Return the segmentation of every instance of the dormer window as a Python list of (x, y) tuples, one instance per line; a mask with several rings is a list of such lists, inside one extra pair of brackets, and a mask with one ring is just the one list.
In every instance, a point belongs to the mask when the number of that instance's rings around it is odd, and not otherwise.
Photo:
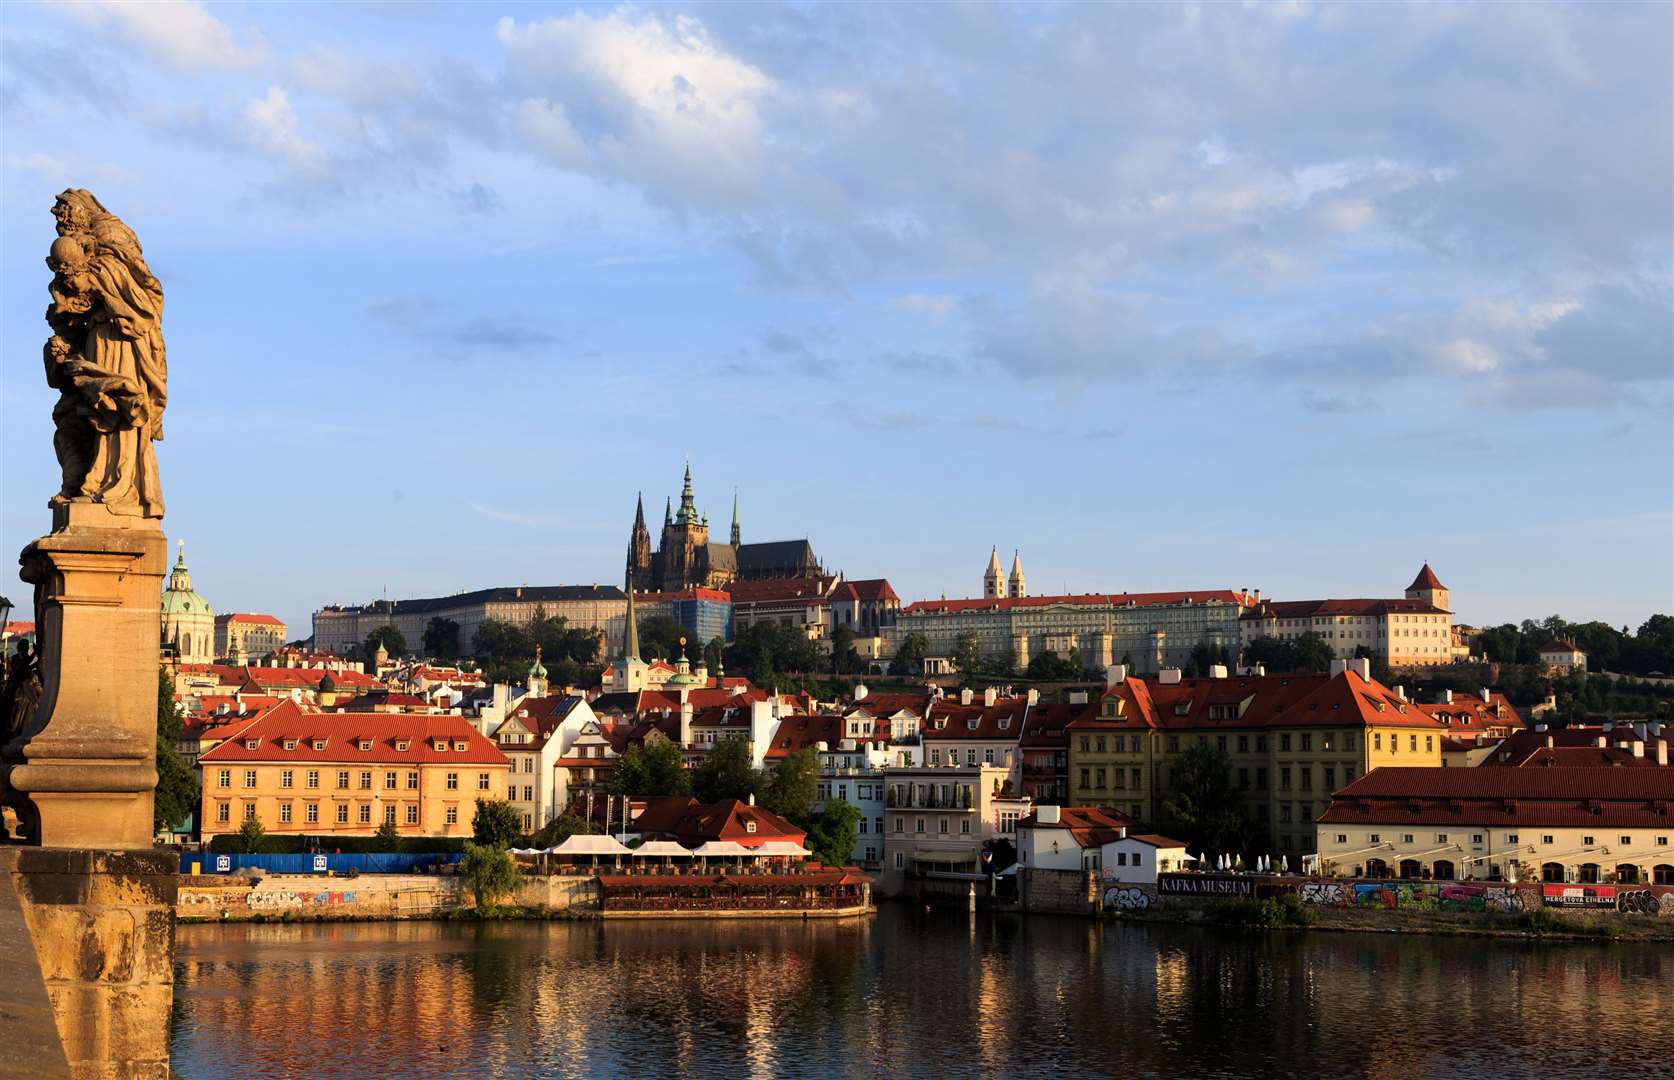
[(999, 719), (997, 726), (999, 731), (1004, 731), (1009, 730), (1010, 722), (1010, 717), (1003, 717)]
[(326, 749), (327, 743), (325, 739), (314, 739), (312, 742), (312, 749), (316, 751), (322, 751)]
[(294, 739), (286, 739), (282, 741), (284, 750), (295, 750), (298, 745), (298, 740)]
[(395, 745), (397, 750), (404, 752), (408, 750), (410, 745), (410, 740), (397, 740)]
[(372, 747), (372, 740), (368, 739), (362, 739), (358, 741), (358, 749), (364, 752), (370, 751)]
[(967, 723), (968, 730), (975, 731), (979, 728), (979, 719), (973, 717), (968, 720)]
[(454, 745), (455, 750), (459, 752), (464, 752), (468, 750), (468, 742), (461, 740), (455, 742)]
[(444, 739), (439, 738), (434, 741), (434, 749), (438, 752), (447, 752), (448, 748), (448, 742)]
[(757, 830), (756, 821), (747, 821), (745, 824), (746, 833), (751, 834), (755, 834)]
[(254, 750), (259, 749), (261, 742), (260, 738), (251, 738), (244, 741), (245, 748), (249, 750)]

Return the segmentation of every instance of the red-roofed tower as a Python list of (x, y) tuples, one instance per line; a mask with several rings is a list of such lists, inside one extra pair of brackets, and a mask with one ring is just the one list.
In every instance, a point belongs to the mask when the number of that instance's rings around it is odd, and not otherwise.
[(1444, 611), (1451, 611), (1449, 600), (1449, 591), (1440, 581), (1426, 561), (1412, 583), (1406, 590), (1405, 597), (1410, 600), (1418, 600)]

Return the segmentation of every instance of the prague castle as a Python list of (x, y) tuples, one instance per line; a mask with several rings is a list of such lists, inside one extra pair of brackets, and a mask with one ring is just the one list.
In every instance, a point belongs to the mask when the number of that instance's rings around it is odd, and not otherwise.
[(676, 512), (671, 499), (667, 505), (659, 545), (654, 553), (643, 510), (643, 498), (638, 501), (627, 554), (625, 586), (637, 592), (674, 592), (695, 588), (726, 589), (735, 581), (818, 578), (825, 573), (807, 539), (742, 544), (737, 500), (735, 495), (729, 543), (710, 542), (708, 519), (696, 509), (689, 465), (685, 471), (680, 505)]

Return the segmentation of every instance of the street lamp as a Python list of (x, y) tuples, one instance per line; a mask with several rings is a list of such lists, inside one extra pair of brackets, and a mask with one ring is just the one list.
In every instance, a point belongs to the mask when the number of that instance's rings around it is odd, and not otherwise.
[(13, 607), (12, 602), (6, 597), (0, 594), (0, 678), (4, 677), (9, 668), (10, 646), (5, 643), (4, 629), (9, 621), (9, 614)]

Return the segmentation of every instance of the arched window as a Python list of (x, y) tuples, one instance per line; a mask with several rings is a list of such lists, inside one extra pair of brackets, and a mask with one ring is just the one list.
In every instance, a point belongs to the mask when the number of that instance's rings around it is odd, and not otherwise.
[(1565, 878), (1564, 868), (1561, 863), (1549, 862), (1543, 864), (1541, 869), (1542, 881), (1548, 883), (1562, 883)]
[(1421, 864), (1416, 860), (1409, 859), (1400, 861), (1399, 873), (1400, 878), (1417, 878), (1421, 876)]
[(1365, 876), (1369, 878), (1383, 878), (1389, 876), (1389, 870), (1387, 865), (1382, 859), (1372, 859), (1367, 862), (1366, 867)]
[(1432, 866), (1432, 877), (1436, 880), (1453, 880), (1455, 876), (1455, 868), (1453, 862), (1446, 860), (1438, 860)]
[(1617, 882), (1621, 884), (1640, 884), (1640, 868), (1634, 864), (1619, 864), (1616, 869)]
[(1581, 883), (1594, 884), (1598, 883), (1600, 879), (1599, 865), (1592, 863), (1587, 863), (1579, 865), (1578, 872), (1578, 879)]
[(1658, 864), (1653, 869), (1653, 883), (1664, 885), (1674, 885), (1674, 865), (1666, 864)]

